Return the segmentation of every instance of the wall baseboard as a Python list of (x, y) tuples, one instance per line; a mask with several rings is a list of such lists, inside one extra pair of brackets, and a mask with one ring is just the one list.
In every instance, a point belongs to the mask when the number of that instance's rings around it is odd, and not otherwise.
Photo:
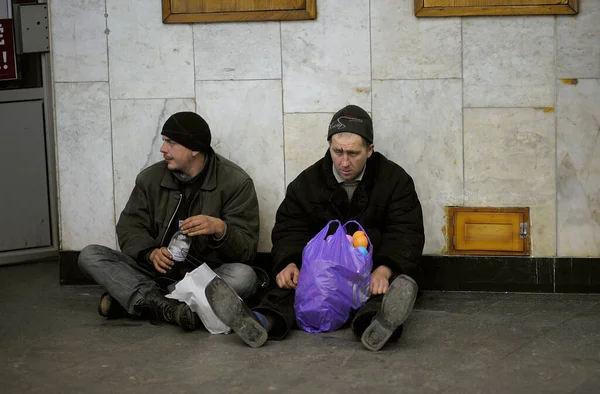
[[(505, 292), (570, 293), (600, 293), (600, 258), (540, 257), (470, 256), (452, 256), (424, 255), (421, 260), (421, 265), (424, 271), (422, 290), (462, 291)], [(77, 265), (78, 251), (60, 251), (60, 285), (70, 285), (93, 284), (93, 282), (82, 274)], [(258, 253), (255, 262), (257, 266), (267, 269), (271, 264), (271, 255), (267, 253)]]

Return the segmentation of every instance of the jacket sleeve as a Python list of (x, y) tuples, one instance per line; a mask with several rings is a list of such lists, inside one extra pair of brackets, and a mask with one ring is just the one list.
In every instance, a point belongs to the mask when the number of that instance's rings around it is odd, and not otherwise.
[(139, 176), (136, 180), (136, 184), (124, 209), (119, 218), (116, 228), (119, 244), (122, 252), (141, 262), (147, 261), (141, 254), (145, 254), (149, 249), (157, 247), (155, 239), (150, 232), (152, 226), (147, 195), (140, 185)]
[(313, 236), (309, 220), (309, 214), (302, 206), (297, 196), (295, 182), (292, 182), (288, 187), (285, 198), (278, 209), (276, 215), (276, 221), (272, 233), (272, 241), (273, 245), (272, 252), (273, 263), (272, 274), (275, 276), (290, 263), (294, 262), (299, 269), (302, 263), (302, 253), (303, 249)]
[(418, 281), (421, 271), (418, 265), (418, 261), (422, 254), (425, 239), (424, 234), (422, 209), (411, 177), (406, 173), (406, 181), (397, 183), (388, 210), (388, 218), (381, 232), (381, 243), (373, 258), (373, 270), (382, 264), (389, 267), (395, 275), (406, 274)]
[(221, 219), (225, 222), (227, 226), (225, 234), (222, 239), (217, 240), (213, 237), (209, 237), (209, 246), (218, 252), (221, 259), (228, 262), (246, 262), (252, 260), (256, 253), (258, 247), (259, 233), (259, 212), (258, 201), (254, 185), (251, 179), (247, 178), (240, 186), (229, 200), (224, 203), (221, 212)]

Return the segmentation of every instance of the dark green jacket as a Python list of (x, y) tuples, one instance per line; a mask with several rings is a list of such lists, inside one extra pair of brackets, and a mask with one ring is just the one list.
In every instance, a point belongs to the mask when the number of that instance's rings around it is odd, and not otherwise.
[[(259, 231), (259, 213), (257, 197), (252, 179), (239, 166), (217, 154), (211, 154), (205, 169), (207, 173), (198, 190), (192, 193), (188, 217), (202, 214), (219, 218), (226, 222), (227, 228), (225, 238), (216, 242), (213, 236), (192, 236), (192, 250), (194, 255), (203, 261), (215, 263), (245, 262), (253, 259), (257, 250)], [(169, 239), (163, 239), (181, 198), (178, 181), (168, 168), (166, 162), (162, 161), (145, 169), (137, 176), (134, 188), (117, 224), (116, 229), (121, 250), (141, 263), (148, 263), (145, 256), (149, 249), (165, 246), (169, 243)]]

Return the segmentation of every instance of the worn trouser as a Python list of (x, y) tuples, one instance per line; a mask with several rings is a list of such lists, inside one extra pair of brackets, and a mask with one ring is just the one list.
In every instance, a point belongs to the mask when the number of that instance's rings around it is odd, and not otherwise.
[[(252, 310), (274, 317), (274, 323), (269, 334), (269, 339), (278, 340), (283, 339), (292, 328), (296, 326), (296, 317), (294, 308), (295, 290), (277, 288), (273, 288), (263, 297), (259, 305)], [(358, 309), (354, 315), (350, 317), (352, 331), (359, 340), (362, 335), (380, 309), (383, 298), (383, 294), (370, 297), (364, 305)], [(401, 324), (396, 330), (389, 341), (397, 340), (402, 334), (403, 328)]]
[[(83, 272), (101, 286), (122, 306), (132, 315), (140, 315), (135, 306), (144, 304), (145, 295), (151, 290), (160, 288), (157, 281), (167, 281), (176, 282), (176, 280), (159, 273), (149, 264), (145, 266), (139, 263), (128, 255), (101, 245), (89, 245), (82, 250), (78, 259), (78, 265)], [(245, 299), (253, 295), (257, 289), (257, 276), (253, 269), (248, 265), (240, 263), (228, 263), (211, 268), (218, 275), (230, 286), (234, 289), (241, 298)]]

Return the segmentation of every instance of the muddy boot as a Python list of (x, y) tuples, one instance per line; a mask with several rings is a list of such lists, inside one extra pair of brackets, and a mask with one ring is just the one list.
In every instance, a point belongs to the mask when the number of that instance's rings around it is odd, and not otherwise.
[(230, 287), (219, 277), (215, 277), (207, 286), (205, 292), (207, 299), (215, 314), (222, 322), (228, 326), (245, 342), (250, 346), (256, 348), (261, 346), (266, 342), (268, 335), (267, 331), (254, 314), (239, 297), (234, 290)]
[(373, 320), (361, 336), (361, 341), (364, 347), (372, 351), (376, 351), (382, 348), (399, 326), (403, 324), (410, 314), (413, 308), (416, 299), (418, 287), (415, 281), (407, 275), (401, 275), (392, 282), (383, 298), (379, 312), (376, 314)]
[(145, 301), (152, 312), (153, 316), (156, 320), (180, 326), (184, 331), (192, 331), (200, 327), (201, 325), (199, 318), (191, 309), (187, 304), (176, 300), (167, 298), (158, 290), (153, 290), (145, 295)]
[(127, 311), (109, 294), (106, 291), (101, 297), (98, 306), (98, 311), (99, 315), (104, 317), (108, 319), (115, 319), (122, 318), (128, 316)]

